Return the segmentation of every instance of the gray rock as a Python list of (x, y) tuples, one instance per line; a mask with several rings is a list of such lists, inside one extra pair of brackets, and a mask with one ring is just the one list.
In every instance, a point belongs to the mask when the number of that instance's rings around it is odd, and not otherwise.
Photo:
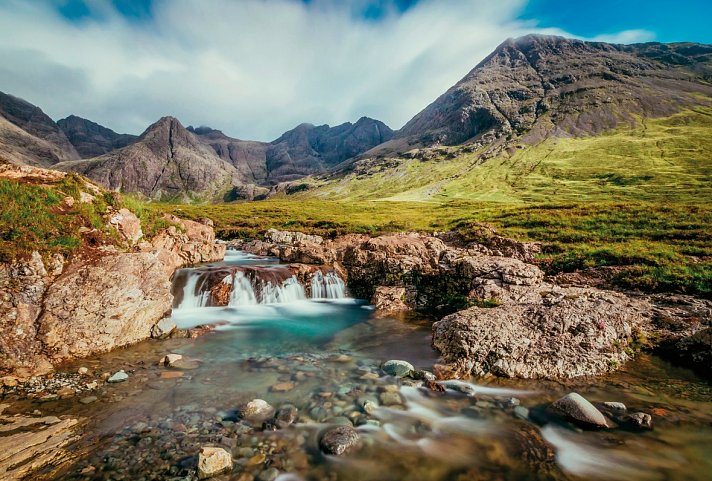
[(411, 375), (414, 371), (414, 367), (409, 363), (405, 361), (399, 360), (389, 360), (382, 364), (381, 368), (386, 374), (397, 377), (407, 377)]
[(319, 445), (321, 450), (326, 454), (341, 455), (351, 451), (358, 444), (360, 437), (358, 433), (352, 426), (342, 426), (330, 427), (323, 432), (320, 438)]
[(198, 458), (198, 475), (199, 479), (206, 479), (228, 472), (232, 470), (232, 457), (230, 453), (223, 448), (213, 447), (201, 447)]
[(88, 396), (81, 399), (80, 400), (81, 403), (84, 404), (89, 404), (94, 402), (98, 400), (99, 399), (95, 396)]
[(249, 421), (257, 422), (261, 422), (273, 416), (275, 412), (274, 408), (264, 400), (260, 399), (254, 399), (243, 406), (240, 410), (241, 417)]
[(275, 423), (280, 429), (284, 429), (295, 422), (298, 416), (298, 409), (293, 405), (289, 404), (285, 404), (280, 407), (277, 412), (275, 416)]
[(120, 370), (107, 379), (108, 384), (109, 383), (117, 383), (122, 382), (127, 380), (129, 376), (122, 370)]
[(629, 426), (637, 429), (646, 430), (653, 430), (653, 425), (652, 416), (646, 413), (641, 412), (637, 412), (631, 414), (624, 419), (624, 422)]
[(576, 423), (585, 427), (593, 427), (607, 428), (608, 424), (603, 414), (587, 400), (578, 393), (573, 392), (561, 398), (552, 404), (552, 408)]
[(622, 414), (626, 412), (627, 411), (627, 407), (623, 403), (619, 402), (606, 402), (602, 403), (603, 407), (613, 413), (618, 414)]
[(517, 418), (524, 420), (527, 420), (529, 416), (529, 410), (526, 408), (522, 406), (516, 406), (513, 411), (513, 415)]

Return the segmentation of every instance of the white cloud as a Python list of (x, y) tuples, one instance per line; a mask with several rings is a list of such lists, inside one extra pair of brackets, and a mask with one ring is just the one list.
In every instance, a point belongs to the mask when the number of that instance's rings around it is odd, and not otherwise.
[(625, 44), (649, 42), (655, 40), (655, 36), (654, 32), (642, 29), (634, 29), (632, 30), (627, 30), (611, 34), (604, 34), (593, 37), (591, 40), (600, 42), (604, 42), (618, 44)]
[(42, 107), (54, 119), (73, 113), (96, 121), (120, 132), (140, 133), (146, 126), (164, 115), (176, 115), (184, 124), (209, 125), (241, 138), (271, 140), (301, 122), (339, 124), (365, 115), (382, 120), (396, 129), (457, 81), (506, 38), (542, 30), (516, 19), (525, 0), (423, 0), (402, 15), (390, 14), (376, 23), (357, 19), (343, 2), (317, 0), (308, 5), (292, 0), (201, 0), (164, 0), (156, 2), (153, 22), (131, 23), (112, 10), (107, 0), (92, 0), (93, 7), (102, 10), (104, 20), (69, 23), (47, 3), (6, 0), (0, 4), (0, 90), (20, 96)]

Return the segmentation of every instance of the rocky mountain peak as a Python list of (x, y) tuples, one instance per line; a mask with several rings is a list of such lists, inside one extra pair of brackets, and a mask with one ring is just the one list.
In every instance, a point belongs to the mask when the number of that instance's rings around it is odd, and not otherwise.
[(75, 115), (71, 115), (56, 122), (82, 158), (90, 158), (102, 155), (111, 151), (121, 148), (134, 142), (138, 137), (134, 135), (126, 134), (119, 134), (110, 129), (84, 118)]

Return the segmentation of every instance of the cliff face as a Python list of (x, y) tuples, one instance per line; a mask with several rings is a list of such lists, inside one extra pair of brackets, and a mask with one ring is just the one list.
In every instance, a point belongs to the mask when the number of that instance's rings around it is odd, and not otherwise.
[(699, 102), (695, 94), (712, 95), (709, 79), (712, 73), (712, 46), (686, 43), (660, 44), (616, 45), (555, 37), (530, 35), (522, 38), (507, 40), (460, 81), (407, 123), (397, 134), (399, 138), (421, 143), (455, 145), (491, 133), (495, 137), (510, 135), (523, 135), (533, 142), (547, 136), (593, 135), (612, 128), (622, 122), (632, 122), (636, 116), (666, 116)]
[[(23, 377), (48, 371), (53, 364), (70, 358), (81, 357), (137, 342), (149, 337), (153, 326), (170, 311), (172, 303), (170, 278), (176, 268), (186, 264), (215, 261), (223, 258), (225, 247), (216, 243), (212, 226), (170, 216), (165, 219), (172, 225), (149, 239), (145, 239), (140, 220), (131, 212), (125, 208), (118, 210), (108, 210), (104, 217), (108, 229), (116, 231), (116, 243), (95, 246), (88, 242), (70, 259), (58, 254), (41, 254), (35, 251), (27, 258), (0, 264), (0, 357), (0, 375), (13, 372)], [(64, 174), (28, 167), (6, 168), (0, 171), (0, 179), (10, 179), (14, 182), (50, 182)], [(64, 202), (94, 202), (98, 189), (89, 183), (76, 198), (67, 197)], [(86, 229), (87, 240), (98, 234)]]

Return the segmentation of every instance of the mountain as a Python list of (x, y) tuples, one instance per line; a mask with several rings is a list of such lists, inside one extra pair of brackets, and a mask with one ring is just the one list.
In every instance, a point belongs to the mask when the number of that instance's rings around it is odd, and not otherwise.
[(547, 36), (531, 36), (507, 40), (468, 74), (407, 123), (392, 139), (345, 163), (329, 174), (288, 186), (300, 196), (339, 199), (445, 200), (455, 198), (512, 202), (546, 202), (552, 200), (678, 198), (693, 189), (700, 195), (712, 195), (710, 164), (712, 157), (712, 45), (686, 43), (617, 45)]
[(634, 123), (637, 117), (657, 117), (668, 116), (699, 103), (698, 95), (712, 96), (712, 46), (691, 43), (618, 45), (548, 36), (529, 35), (521, 38), (507, 40), (456, 84), (412, 119), (397, 133), (400, 143), (456, 145), (488, 135), (494, 138), (520, 135), (529, 145), (552, 135), (561, 137), (595, 135), (625, 123)]
[(364, 117), (353, 123), (349, 122), (333, 127), (327, 125), (315, 126), (311, 124), (301, 124), (270, 143), (241, 140), (228, 137), (220, 131), (207, 127), (187, 128), (213, 149), (220, 158), (231, 163), (241, 174), (254, 183), (264, 185), (272, 185), (285, 181), (297, 179), (308, 175), (324, 173), (332, 167), (393, 138), (394, 131), (380, 121)]
[(78, 159), (79, 155), (58, 125), (38, 107), (22, 99), (0, 92), (0, 154), (4, 159), (13, 163), (25, 163), (37, 166), (48, 167), (60, 161)]
[(195, 135), (184, 128), (178, 120), (172, 117), (164, 117), (147, 128), (137, 141), (127, 146), (92, 159), (64, 162), (53, 166), (60, 170), (77, 172), (111, 189), (127, 192), (139, 192), (154, 199), (179, 200), (203, 199), (210, 200), (218, 200), (234, 186), (243, 184), (244, 179), (233, 166), (221, 159)]
[(138, 136), (127, 134), (119, 134), (110, 129), (88, 120), (74, 115), (71, 115), (63, 119), (57, 121), (57, 124), (82, 158), (87, 158), (96, 157), (126, 146), (136, 141)]

